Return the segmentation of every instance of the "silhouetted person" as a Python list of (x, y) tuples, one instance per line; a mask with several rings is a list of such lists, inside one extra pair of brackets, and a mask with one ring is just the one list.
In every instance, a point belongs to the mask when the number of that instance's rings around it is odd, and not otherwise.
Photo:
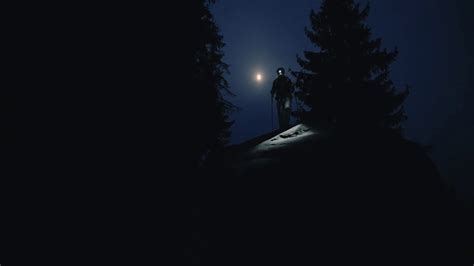
[(274, 80), (271, 91), (272, 97), (275, 97), (277, 106), (277, 110), (279, 123), (279, 129), (285, 129), (289, 127), (290, 116), (291, 112), (292, 88), (292, 83), (290, 79), (285, 76), (285, 70), (282, 68), (278, 68), (277, 73), (278, 77)]

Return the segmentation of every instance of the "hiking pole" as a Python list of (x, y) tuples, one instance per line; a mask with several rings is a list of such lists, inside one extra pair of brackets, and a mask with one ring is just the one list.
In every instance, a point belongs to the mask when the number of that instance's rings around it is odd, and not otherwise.
[(271, 119), (272, 131), (274, 130), (273, 117), (273, 94), (271, 94)]

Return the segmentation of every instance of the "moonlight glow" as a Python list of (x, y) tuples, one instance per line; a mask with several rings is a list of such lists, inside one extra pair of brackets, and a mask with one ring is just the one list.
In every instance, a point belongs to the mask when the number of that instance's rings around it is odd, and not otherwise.
[(257, 73), (256, 75), (256, 79), (259, 83), (262, 79), (262, 75), (259, 73)]

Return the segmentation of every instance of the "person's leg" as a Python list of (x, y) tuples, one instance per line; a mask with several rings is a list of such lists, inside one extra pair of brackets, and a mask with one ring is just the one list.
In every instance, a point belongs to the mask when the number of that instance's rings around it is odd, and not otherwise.
[(283, 114), (283, 118), (285, 130), (287, 128), (289, 128), (290, 113), (290, 109), (289, 108), (285, 108)]
[(280, 100), (277, 101), (278, 122), (279, 120), (279, 129), (283, 129), (284, 127), (284, 102)]
[(285, 128), (288, 128), (289, 126), (291, 110), (291, 103), (289, 98), (286, 98), (284, 104), (284, 122)]

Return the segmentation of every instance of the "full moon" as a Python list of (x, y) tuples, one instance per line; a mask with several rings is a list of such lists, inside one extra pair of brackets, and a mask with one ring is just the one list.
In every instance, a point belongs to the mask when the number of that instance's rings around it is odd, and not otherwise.
[(256, 74), (256, 79), (257, 81), (261, 81), (262, 79), (262, 75), (259, 73)]

